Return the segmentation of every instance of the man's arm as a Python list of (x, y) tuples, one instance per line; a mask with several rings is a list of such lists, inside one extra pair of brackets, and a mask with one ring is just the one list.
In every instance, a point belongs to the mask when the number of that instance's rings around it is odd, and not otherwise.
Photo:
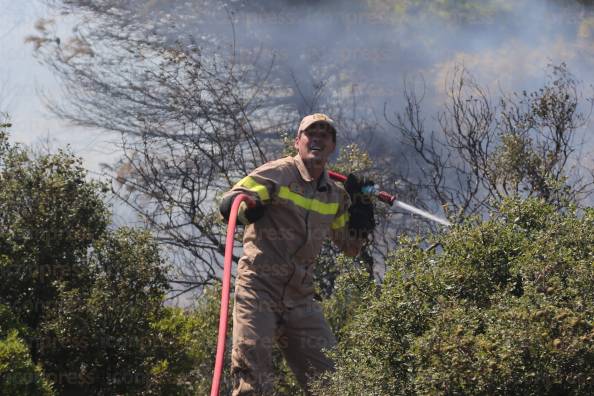
[(236, 196), (242, 193), (249, 195), (255, 200), (256, 206), (252, 208), (248, 208), (246, 203), (243, 201), (239, 208), (238, 217), (239, 221), (245, 225), (255, 222), (265, 214), (266, 207), (277, 193), (278, 187), (278, 176), (279, 170), (266, 164), (258, 168), (235, 184), (232, 189), (224, 194), (219, 209), (221, 214), (227, 222), (229, 218), (232, 204)]

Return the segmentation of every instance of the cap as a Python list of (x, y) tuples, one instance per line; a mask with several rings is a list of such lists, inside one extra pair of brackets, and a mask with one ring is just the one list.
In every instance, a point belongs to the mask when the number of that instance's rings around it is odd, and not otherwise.
[(299, 128), (297, 133), (298, 133), (306, 129), (311, 125), (316, 122), (324, 122), (330, 125), (336, 134), (336, 129), (334, 121), (330, 117), (325, 114), (321, 113), (315, 113), (310, 115), (305, 116), (300, 123)]

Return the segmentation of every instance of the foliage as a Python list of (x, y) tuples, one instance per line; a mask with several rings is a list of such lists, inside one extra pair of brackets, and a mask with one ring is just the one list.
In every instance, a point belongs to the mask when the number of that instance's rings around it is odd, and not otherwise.
[[(513, 3), (508, 0), (488, 0), (479, 2), (467, 0), (446, 0), (437, 2), (428, 0), (409, 0), (394, 2), (383, 0), (368, 0), (370, 7), (378, 12), (382, 11), (391, 15), (395, 22), (405, 23), (409, 23), (413, 17), (420, 18), (422, 22), (426, 23), (430, 19), (439, 20), (453, 24), (479, 24), (503, 15), (512, 9)], [(418, 19), (414, 20), (419, 23)]]
[[(167, 308), (163, 317), (152, 325), (160, 338), (169, 345), (161, 356), (161, 366), (155, 369), (155, 381), (160, 388), (163, 395), (172, 394), (209, 394), (216, 353), (220, 304), (221, 287), (217, 285), (205, 289), (193, 308), (184, 311), (178, 308)], [(231, 326), (228, 327), (225, 362), (225, 367), (221, 382), (221, 394), (231, 394), (231, 382), (229, 373), (231, 346)], [(232, 307), (230, 307), (228, 320), (231, 324)]]
[(51, 383), (45, 376), (40, 367), (32, 362), (29, 348), (22, 336), (29, 330), (19, 322), (15, 315), (8, 306), (0, 304), (0, 394), (5, 395), (54, 395)]
[(90, 243), (104, 232), (107, 222), (107, 212), (103, 203), (102, 184), (95, 182), (88, 182), (80, 160), (65, 151), (32, 159), (22, 147), (6, 145), (0, 156), (0, 272), (0, 300), (11, 307), (23, 324), (35, 328), (41, 320), (45, 305), (56, 298), (58, 285), (69, 288), (85, 282), (89, 275), (86, 266), (86, 253)]
[(13, 329), (0, 339), (0, 394), (14, 396), (52, 396), (54, 393), (50, 384), (44, 376), (40, 367), (35, 365), (31, 360), (30, 352), (26, 344), (18, 335), (18, 331)]
[[(317, 295), (323, 298), (330, 296), (333, 292), (335, 288), (336, 277), (348, 267), (347, 261), (352, 265), (356, 261), (340, 255), (340, 251), (328, 240), (323, 243), (321, 254), (317, 257), (314, 277)], [(373, 163), (369, 157), (368, 153), (356, 144), (350, 144), (339, 148), (336, 161), (329, 165), (332, 170), (345, 175), (352, 173), (363, 174), (369, 175), (373, 168)], [(373, 277), (373, 258), (368, 254), (369, 250), (368, 245), (364, 249), (365, 253), (360, 256), (365, 260), (365, 265), (369, 277)], [(384, 224), (390, 219), (378, 217), (380, 223)]]
[(2, 351), (0, 358), (0, 381), (6, 394), (53, 394), (50, 383), (58, 394), (90, 394), (101, 395), (124, 394), (192, 394), (193, 384), (187, 385), (196, 361), (192, 356), (194, 346), (175, 339), (173, 331), (168, 333), (159, 327), (171, 314), (163, 305), (168, 286), (165, 267), (155, 241), (148, 232), (124, 228), (113, 230), (107, 228), (108, 210), (103, 201), (105, 186), (101, 183), (87, 180), (79, 159), (65, 151), (47, 155), (33, 156), (23, 147), (9, 143), (7, 134), (4, 130), (0, 136), (0, 242), (0, 331)]
[(561, 211), (539, 199), (520, 200), (510, 199), (503, 202), (485, 223), (465, 222), (446, 234), (434, 236), (436, 245), (424, 250), (416, 240), (408, 240), (403, 248), (394, 254), (378, 297), (370, 290), (364, 296), (354, 318), (344, 327), (342, 340), (334, 353), (338, 370), (317, 389), (319, 395), (477, 394), (588, 394), (594, 391), (592, 373), (594, 369), (594, 270), (591, 263), (594, 256), (594, 211), (590, 209), (580, 212), (573, 208)]
[(362, 264), (357, 265), (349, 258), (342, 255), (337, 260), (337, 275), (334, 283), (332, 292), (322, 301), (323, 310), (326, 318), (338, 340), (342, 339), (342, 334), (346, 326), (354, 316), (358, 307), (368, 304), (366, 299), (373, 295), (376, 288), (374, 281), (370, 279), (369, 274)]
[[(46, 372), (62, 380), (55, 383), (62, 392), (77, 390), (82, 393), (99, 394), (110, 394), (141, 391), (147, 388), (155, 360), (156, 353), (161, 347), (158, 337), (151, 325), (162, 316), (162, 302), (167, 285), (156, 245), (148, 233), (121, 228), (112, 234), (108, 233), (95, 242), (89, 264), (93, 280), (76, 288), (60, 290), (60, 299), (46, 315), (41, 331), (42, 347), (40, 352)], [(64, 378), (59, 376), (68, 373)]]

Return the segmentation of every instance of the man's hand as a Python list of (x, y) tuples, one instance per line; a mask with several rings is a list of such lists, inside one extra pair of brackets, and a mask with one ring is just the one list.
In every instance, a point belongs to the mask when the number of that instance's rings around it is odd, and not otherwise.
[(260, 219), (264, 215), (265, 211), (265, 206), (258, 200), (256, 200), (256, 206), (252, 208), (249, 208), (246, 202), (242, 201), (239, 207), (238, 212), (238, 219), (242, 224), (247, 225), (252, 223)]
[(363, 192), (363, 187), (373, 186), (374, 182), (365, 177), (360, 177), (351, 173), (343, 184), (351, 199), (351, 205), (349, 209), (350, 220), (349, 221), (349, 229), (357, 231), (364, 239), (368, 234), (372, 233), (375, 227), (374, 208), (371, 199), (371, 195)]
[[(241, 202), (238, 211), (238, 219), (242, 224), (247, 225), (252, 223), (258, 220), (264, 215), (265, 211), (265, 207), (260, 200), (256, 199), (255, 198), (256, 206), (250, 209), (245, 201)], [(238, 194), (237, 194), (224, 198), (220, 205), (220, 212), (227, 223), (229, 220), (232, 205), (234, 200)]]

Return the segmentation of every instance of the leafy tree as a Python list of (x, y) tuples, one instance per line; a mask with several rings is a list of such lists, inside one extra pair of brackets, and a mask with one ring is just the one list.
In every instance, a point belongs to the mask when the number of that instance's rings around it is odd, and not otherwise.
[(102, 395), (121, 393), (137, 393), (147, 389), (156, 361), (157, 352), (162, 349), (161, 342), (152, 325), (163, 316), (163, 300), (167, 285), (157, 247), (148, 233), (121, 228), (112, 234), (108, 233), (95, 241), (89, 262), (92, 282), (73, 288), (60, 290), (60, 298), (47, 313), (40, 331), (43, 344), (40, 353), (46, 372), (55, 379), (56, 386), (63, 393), (80, 393)]
[(507, 199), (486, 222), (468, 221), (455, 227), (448, 234), (434, 235), (435, 245), (428, 249), (409, 239), (393, 256), (379, 295), (373, 289), (365, 293), (354, 317), (344, 328), (343, 336), (335, 353), (337, 372), (328, 376), (317, 388), (319, 395), (357, 395), (361, 393), (379, 395), (414, 394), (588, 394), (593, 392), (594, 332), (593, 270), (592, 265), (594, 211), (571, 208), (560, 211), (540, 198), (527, 200)]
[[(6, 133), (0, 136), (0, 234), (0, 301), (11, 308), (20, 322), (32, 329), (38, 329), (48, 305), (57, 300), (59, 288), (72, 288), (88, 281), (89, 276), (86, 259), (87, 250), (91, 242), (104, 232), (108, 218), (102, 199), (101, 184), (96, 182), (88, 182), (80, 160), (65, 152), (33, 158), (22, 147), (9, 145)], [(37, 361), (37, 347), (33, 341), (32, 350), (33, 361)]]
[[(146, 232), (124, 228), (113, 230), (107, 229), (108, 211), (103, 201), (105, 184), (87, 180), (79, 159), (65, 151), (35, 157), (22, 146), (9, 144), (7, 133), (4, 128), (0, 134), (0, 264), (2, 270), (0, 298), (0, 382), (8, 394), (53, 394), (52, 386), (57, 394), (168, 394), (191, 390), (193, 386), (180, 383), (183, 378), (191, 378), (192, 348), (180, 342), (172, 343), (173, 334), (163, 335), (158, 326), (170, 313), (163, 305), (168, 286), (165, 267), (154, 239)], [(164, 363), (168, 364), (168, 377), (162, 377)]]

